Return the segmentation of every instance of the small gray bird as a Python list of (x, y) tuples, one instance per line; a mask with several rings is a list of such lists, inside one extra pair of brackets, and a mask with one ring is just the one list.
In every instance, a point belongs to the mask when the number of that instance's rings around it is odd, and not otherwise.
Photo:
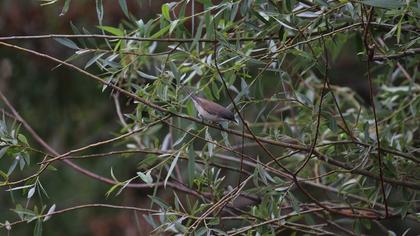
[(232, 121), (236, 123), (238, 122), (236, 121), (233, 113), (224, 107), (218, 104), (201, 97), (191, 94), (191, 97), (195, 107), (197, 109), (199, 117), (206, 120), (213, 122), (219, 123), (223, 121)]

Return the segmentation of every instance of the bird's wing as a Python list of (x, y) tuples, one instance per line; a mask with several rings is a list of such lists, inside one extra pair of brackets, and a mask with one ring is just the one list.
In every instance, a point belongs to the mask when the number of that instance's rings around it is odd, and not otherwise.
[(224, 107), (218, 104), (208, 100), (200, 98), (201, 97), (194, 96), (193, 99), (195, 99), (203, 108), (205, 110), (210, 114), (215, 115), (217, 115), (225, 119), (235, 121), (233, 113)]

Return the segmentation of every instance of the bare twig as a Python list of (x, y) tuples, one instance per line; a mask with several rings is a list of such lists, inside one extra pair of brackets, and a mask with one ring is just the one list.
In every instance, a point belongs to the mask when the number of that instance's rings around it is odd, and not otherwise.
[(370, 64), (373, 58), (374, 50), (369, 44), (368, 40), (369, 32), (369, 25), (372, 20), (374, 10), (373, 6), (369, 12), (367, 18), (367, 22), (364, 29), (363, 40), (365, 47), (366, 52), (368, 56), (367, 65), (367, 75), (368, 79), (370, 100), (374, 116), (375, 127), (377, 143), (377, 147), (378, 151), (377, 153), (379, 169), (379, 174), (382, 194), (385, 207), (385, 218), (389, 217), (388, 205), (386, 195), (384, 183), (383, 169), (383, 165), (381, 155), (380, 140), (378, 124), (376, 111), (376, 107), (374, 102), (373, 93), (373, 88), (371, 75), (370, 68)]

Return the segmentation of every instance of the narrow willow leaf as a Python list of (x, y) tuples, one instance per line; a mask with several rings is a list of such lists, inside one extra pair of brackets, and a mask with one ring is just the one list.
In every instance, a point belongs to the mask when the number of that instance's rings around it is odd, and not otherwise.
[(377, 7), (391, 9), (399, 8), (405, 5), (406, 4), (402, 1), (396, 0), (366, 0), (361, 2), (363, 3), (363, 4), (372, 6)]
[(32, 198), (33, 194), (34, 195), (36, 188), (35, 186), (33, 187), (28, 191), (27, 198), (28, 199)]
[(71, 0), (65, 0), (65, 2), (61, 12), (59, 15), (59, 16), (63, 16), (68, 12)]
[(34, 230), (34, 236), (42, 236), (42, 222), (41, 220), (37, 220)]
[(69, 48), (75, 49), (78, 50), (80, 49), (74, 42), (69, 39), (65, 38), (55, 38), (56, 41), (65, 46)]
[(44, 222), (45, 222), (51, 218), (51, 214), (55, 211), (56, 207), (56, 204), (53, 204), (49, 209), (43, 221)]
[(124, 34), (124, 33), (121, 29), (109, 26), (96, 26), (100, 29), (117, 36), (123, 36)]
[(195, 154), (193, 145), (189, 145), (191, 146), (188, 149), (188, 182), (190, 187), (192, 187), (195, 176), (195, 160), (196, 152)]
[(167, 33), (169, 31), (170, 27), (170, 25), (168, 25), (166, 26), (151, 36), (151, 38), (158, 38), (163, 35)]
[(169, 34), (171, 34), (178, 24), (179, 23), (179, 19), (172, 21), (170, 25)]
[(165, 19), (169, 21), (170, 21), (169, 5), (167, 4), (163, 4), (161, 8), (162, 8), (162, 14)]
[(153, 179), (151, 175), (151, 171), (150, 170), (145, 173), (141, 172), (137, 172), (137, 175), (147, 184), (151, 184), (153, 183)]
[(0, 148), (0, 159), (3, 157), (9, 148), (7, 145), (5, 148), (4, 146), (1, 150)]
[(25, 136), (21, 134), (18, 134), (18, 140), (27, 145), (28, 145), (28, 142)]
[(129, 16), (128, 9), (127, 5), (126, 0), (119, 0), (119, 4), (121, 9), (126, 17), (128, 18)]
[(102, 25), (102, 24), (104, 13), (103, 3), (102, 0), (96, 0), (96, 7), (97, 17), (100, 25)]
[(159, 79), (158, 78), (158, 77), (151, 75), (145, 73), (141, 71), (137, 71), (138, 74), (142, 77), (146, 79), (155, 80)]
[(15, 158), (12, 164), (9, 168), (7, 175), (10, 176), (10, 175), (15, 169), (20, 159), (21, 158)]
[(100, 59), (103, 55), (104, 57), (105, 53), (101, 53), (97, 55), (96, 55), (89, 60), (86, 64), (84, 68), (85, 69), (86, 69), (92, 65), (93, 64), (97, 62), (99, 58)]
[[(208, 142), (207, 145), (208, 149), (209, 157), (212, 157), (213, 156), (214, 144), (210, 142)], [(207, 128), (206, 131), (205, 136), (206, 140), (212, 141), (212, 138)]]
[(4, 191), (12, 191), (22, 189), (29, 188), (34, 186), (32, 183), (31, 185), (27, 185), (18, 187), (11, 188)]
[(178, 152), (175, 157), (171, 164), (170, 168), (169, 169), (166, 177), (164, 181), (164, 186), (166, 189), (166, 185), (169, 178), (173, 171), (173, 170), (175, 167), (181, 153), (182, 152)]

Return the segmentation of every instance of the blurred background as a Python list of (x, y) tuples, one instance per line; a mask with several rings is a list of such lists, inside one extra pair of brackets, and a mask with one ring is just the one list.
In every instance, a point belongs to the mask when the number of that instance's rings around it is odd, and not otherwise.
[[(102, 93), (98, 84), (69, 69), (62, 67), (54, 68), (58, 65), (38, 57), (2, 47), (0, 47), (0, 89), (28, 122), (58, 153), (111, 137), (111, 132), (119, 132), (120, 127), (112, 98), (107, 92)], [(0, 5), (0, 36), (54, 34), (73, 34), (70, 23), (79, 28), (84, 28), (92, 33), (99, 32), (95, 27), (98, 23), (94, 1), (72, 1), (68, 12), (63, 16), (59, 16), (62, 9), (61, 3), (44, 6), (40, 6), (41, 1), (35, 0), (20, 1), (10, 0), (1, 0)], [(79, 204), (98, 202), (142, 206), (142, 198), (137, 196), (147, 197), (147, 192), (128, 190), (123, 192), (122, 196), (105, 198), (104, 195), (110, 186), (75, 173), (71, 168), (62, 164), (55, 165), (62, 174), (58, 175), (46, 175), (41, 179), (51, 199), (58, 203), (57, 208), (63, 208)], [(65, 231), (67, 235), (138, 235), (136, 227), (133, 223), (134, 212), (94, 208), (70, 212), (59, 217), (53, 217), (44, 229), (43, 235), (62, 235)], [(51, 38), (44, 40), (29, 40), (13, 41), (18, 45), (62, 59), (69, 57), (72, 52)], [(146, 20), (160, 10), (160, 1), (151, 1), (146, 4), (141, 1), (128, 1), (130, 12)], [(123, 19), (124, 15), (116, 1), (105, 0), (104, 5), (104, 25), (118, 25)], [(15, 203), (7, 192), (0, 191), (0, 221), (16, 219), (16, 214), (12, 213), (9, 208), (19, 202), (20, 193), (14, 193)], [(109, 169), (113, 164), (110, 158), (102, 162), (88, 161), (79, 164), (96, 173), (109, 177)], [(17, 226), (12, 229), (11, 235), (31, 235), (35, 224)], [(147, 224), (142, 224), (143, 218), (138, 215), (143, 232), (150, 230)], [(33, 156), (32, 161), (37, 162), (43, 156)], [(128, 176), (128, 173), (115, 173), (122, 178)], [(29, 140), (30, 144), (38, 147), (34, 141)], [(43, 204), (53, 205), (48, 200)], [(53, 181), (47, 179), (54, 176)]]

